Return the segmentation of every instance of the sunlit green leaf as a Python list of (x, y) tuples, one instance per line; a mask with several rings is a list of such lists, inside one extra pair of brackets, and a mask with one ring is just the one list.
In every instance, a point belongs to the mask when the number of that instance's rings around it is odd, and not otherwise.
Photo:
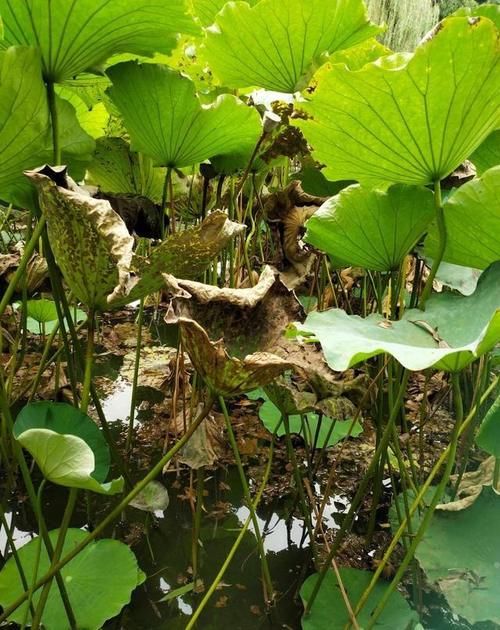
[[(342, 630), (350, 624), (350, 617), (336, 577), (332, 570), (328, 570), (309, 615), (302, 617), (302, 630)], [(373, 627), (377, 630), (393, 630), (397, 628), (410, 628), (418, 621), (418, 617), (409, 604), (399, 592), (395, 591), (391, 595), (381, 615)], [(344, 567), (339, 570), (343, 585), (348, 595), (351, 608), (355, 609), (357, 603), (370, 583), (373, 576), (371, 572), (353, 568)], [(357, 618), (358, 623), (360, 628), (365, 628), (371, 622), (370, 618), (373, 611), (389, 586), (388, 582), (379, 580), (376, 584)], [(300, 595), (305, 605), (311, 595), (319, 574), (312, 574), (304, 583), (301, 588)]]
[(245, 2), (228, 2), (216, 18), (215, 25), (207, 31), (205, 54), (214, 73), (224, 85), (236, 88), (255, 86), (280, 92), (292, 93), (306, 87), (315, 70), (325, 61), (328, 54), (351, 47), (375, 35), (380, 29), (369, 22), (363, 0), (286, 0), (262, 0), (253, 7)]
[(97, 66), (113, 54), (127, 52), (147, 55), (156, 52), (170, 52), (175, 46), (177, 33), (196, 33), (196, 27), (186, 9), (185, 0), (169, 0), (163, 3), (152, 0), (135, 0), (131, 3), (127, 0), (80, 0), (72, 2), (65, 0), (36, 0), (17, 2), (9, 0), (0, 0), (0, 11), (4, 24), (4, 37), (7, 45), (35, 45), (41, 50), (44, 76), (48, 81), (59, 82), (68, 79), (87, 69)]
[(467, 297), (447, 293), (434, 295), (427, 301), (425, 311), (414, 309), (406, 311), (401, 321), (390, 322), (378, 314), (371, 315), (366, 318), (351, 316), (339, 309), (311, 313), (304, 324), (303, 329), (314, 334), (321, 343), (327, 361), (332, 369), (342, 371), (371, 357), (384, 353), (392, 355), (405, 367), (411, 370), (420, 370), (432, 367), (449, 371), (459, 371), (475, 359), (493, 348), (500, 340), (500, 263), (496, 263), (483, 273), (474, 294)]
[[(227, 4), (228, 0), (191, 0), (191, 2), (194, 14), (198, 17), (202, 25), (206, 27), (213, 23), (218, 12)], [(246, 0), (250, 6), (256, 5), (259, 0)]]
[(60, 485), (91, 490), (101, 494), (113, 494), (123, 491), (123, 481), (121, 477), (110, 482), (105, 481), (109, 471), (110, 459), (108, 447), (102, 434), (94, 422), (85, 414), (65, 403), (41, 402), (27, 405), (19, 413), (14, 426), (14, 436), (34, 458), (46, 479)]
[[(458, 189), (447, 199), (444, 208), (447, 236), (446, 248), (444, 254), (444, 260), (451, 263), (480, 269), (484, 269), (494, 262), (500, 260), (500, 165), (485, 172), (481, 178), (474, 179)], [(439, 239), (435, 225), (430, 231), (425, 243), (425, 251), (431, 257), (435, 256), (438, 246)]]
[(108, 93), (122, 113), (131, 141), (132, 150), (141, 152), (153, 158), (155, 165), (177, 167), (190, 166), (212, 157), (253, 150), (261, 132), (260, 118), (256, 110), (249, 107), (232, 95), (222, 95), (210, 107), (203, 107), (196, 96), (194, 84), (191, 80), (165, 66), (129, 62), (110, 67), (108, 74), (113, 84)]
[(79, 122), (84, 131), (94, 138), (99, 138), (105, 135), (110, 116), (103, 102), (100, 102), (89, 105), (81, 98), (75, 90), (71, 90), (65, 87), (60, 87), (57, 92), (59, 96), (70, 103), (75, 109), (76, 115)]
[(325, 203), (307, 223), (306, 241), (328, 254), (337, 266), (359, 266), (374, 270), (383, 271), (398, 269), (404, 258), (420, 238), (435, 215), (433, 193), (426, 188), (396, 185), (385, 191), (370, 190), (357, 186), (349, 187)]
[[(129, 603), (132, 592), (142, 580), (142, 573), (139, 569), (136, 558), (128, 546), (117, 540), (106, 539), (91, 543), (63, 568), (61, 572), (77, 623), (77, 627), (88, 630), (99, 630), (107, 620), (117, 615), (124, 606)], [(10, 605), (25, 591), (14, 558), (10, 557), (0, 573), (0, 602), (3, 607)], [(43, 627), (47, 630), (68, 630), (68, 621), (58, 587), (52, 585), (42, 617)], [(37, 537), (16, 551), (27, 576), (30, 581), (35, 572), (40, 541)], [(62, 554), (64, 556), (87, 537), (87, 532), (71, 527), (67, 532)], [(37, 576), (45, 575), (51, 565), (44, 546), (42, 543), (40, 559)], [(22, 624), (28, 612), (26, 602), (9, 616), (9, 620)], [(60, 530), (52, 530), (49, 534), (54, 547)], [(33, 603), (36, 609), (42, 590), (38, 589), (33, 596)]]
[(497, 106), (496, 87), (500, 80), (497, 50), (497, 30), (492, 22), (485, 18), (449, 18), (438, 26), (432, 36), (419, 45), (414, 54), (399, 54), (383, 58), (354, 72), (342, 65), (326, 66), (317, 74), (318, 88), (304, 108), (311, 119), (297, 122), (314, 149), (316, 159), (327, 165), (325, 175), (330, 179), (351, 179), (372, 184), (393, 182), (415, 184), (426, 184), (445, 177), (463, 162), (500, 123), (500, 112)]
[(487, 170), (500, 164), (500, 130), (497, 130), (488, 136), (470, 157), (470, 159), (476, 168), (478, 175), (482, 175)]

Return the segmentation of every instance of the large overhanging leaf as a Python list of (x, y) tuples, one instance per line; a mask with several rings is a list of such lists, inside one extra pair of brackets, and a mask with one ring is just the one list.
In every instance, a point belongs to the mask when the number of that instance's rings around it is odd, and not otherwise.
[(83, 195), (68, 178), (68, 184), (72, 190), (56, 184), (50, 176), (41, 170), (26, 173), (38, 190), (40, 206), (47, 219), (49, 237), (56, 260), (69, 286), (77, 298), (90, 308), (106, 309), (113, 300), (127, 292), (127, 286), (134, 242), (120, 216), (113, 210), (108, 202)]
[[(99, 630), (107, 620), (117, 615), (130, 600), (132, 592), (145, 578), (133, 553), (128, 546), (117, 540), (105, 539), (91, 543), (62, 569), (61, 573), (76, 620), (78, 628), (89, 630)], [(40, 545), (40, 539), (36, 538), (17, 550), (18, 557), (29, 580), (37, 572), (38, 577), (44, 575), (51, 566), (44, 544)], [(10, 557), (0, 573), (0, 604), (6, 608), (25, 592), (14, 557)], [(42, 618), (43, 627), (47, 630), (68, 630), (68, 621), (58, 588), (51, 587)], [(87, 532), (75, 528), (71, 528), (67, 531), (62, 555), (64, 556), (87, 537)], [(10, 621), (23, 624), (29, 616), (28, 604), (24, 603), (9, 616)], [(33, 596), (32, 603), (36, 609), (42, 590), (38, 589)], [(48, 535), (55, 546), (60, 530), (54, 530)], [(39, 547), (41, 553), (38, 561)]]
[(405, 367), (411, 370), (421, 370), (431, 367), (448, 371), (458, 371), (483, 354), (491, 350), (500, 340), (500, 262), (493, 265), (483, 273), (474, 294), (468, 297), (459, 296), (446, 293), (433, 295), (427, 302), (425, 311), (414, 309), (408, 310), (400, 321), (391, 322), (376, 313), (364, 319), (358, 316), (350, 316), (338, 308), (310, 314), (303, 326), (304, 330), (313, 333), (321, 343), (327, 362), (333, 370), (343, 371), (354, 365), (371, 357), (384, 353), (392, 355)]
[[(444, 254), (444, 260), (453, 264), (483, 269), (500, 259), (500, 165), (485, 172), (481, 178), (471, 180), (452, 194), (446, 201), (444, 208), (447, 236), (446, 248)], [(439, 246), (439, 239), (435, 225), (425, 242), (425, 251), (429, 256), (434, 257)]]
[(433, 193), (426, 188), (396, 185), (385, 191), (372, 190), (357, 186), (351, 186), (326, 202), (307, 222), (306, 241), (315, 247), (326, 252), (337, 266), (358, 266), (373, 270), (384, 271), (398, 269), (404, 258), (422, 235), (435, 215)]
[[(226, 4), (228, 0), (191, 0), (193, 13), (198, 17), (202, 26), (207, 27), (213, 23), (217, 14)], [(259, 0), (246, 0), (250, 6), (256, 5)]]
[[(22, 174), (24, 170), (36, 167), (50, 160), (53, 154), (50, 117), (38, 53), (34, 48), (20, 47), (12, 47), (0, 53), (0, 199), (22, 206), (31, 206), (33, 202), (33, 188)], [(57, 106), (59, 115), (61, 147), (65, 161), (73, 166), (80, 166), (88, 160), (94, 148), (94, 141), (79, 127), (73, 107), (68, 103), (58, 99)]]
[(479, 498), (467, 509), (456, 512), (441, 512), (435, 515), (430, 525), (416, 551), (416, 557), (424, 570), (429, 581), (436, 584), (446, 597), (448, 603), (454, 612), (463, 617), (472, 624), (489, 621), (495, 625), (500, 624), (500, 601), (498, 595), (500, 591), (500, 546), (498, 542), (498, 533), (500, 526), (500, 499), (491, 488), (484, 488)]
[(210, 106), (203, 108), (196, 95), (194, 82), (165, 66), (127, 62), (111, 67), (107, 72), (113, 84), (109, 91), (111, 97), (123, 115), (124, 121), (131, 138), (132, 149), (152, 157), (156, 165), (176, 167), (190, 166), (216, 156), (246, 153), (251, 153), (261, 133), (260, 117), (255, 109), (249, 107), (232, 95), (222, 95)]
[(205, 53), (212, 70), (224, 85), (236, 88), (255, 86), (280, 92), (293, 93), (306, 87), (315, 70), (324, 62), (329, 54), (355, 45), (375, 35), (380, 29), (369, 22), (363, 0), (286, 0), (262, 0), (253, 7), (245, 2), (229, 2), (217, 16), (215, 25), (207, 31)]
[[(338, 581), (333, 571), (329, 569), (318, 593), (309, 615), (302, 617), (302, 630), (342, 630), (350, 625), (350, 617), (343, 598)], [(377, 630), (393, 630), (397, 628), (412, 628), (418, 620), (416, 612), (412, 610), (409, 604), (399, 592), (395, 591), (391, 595), (382, 613), (373, 627)], [(355, 609), (365, 590), (369, 585), (373, 576), (371, 572), (348, 567), (339, 569), (341, 579), (348, 596), (351, 608)], [(363, 628), (368, 626), (373, 611), (389, 586), (387, 582), (379, 580), (369, 596), (365, 605), (357, 617), (358, 627)], [(302, 599), (306, 604), (311, 595), (319, 574), (312, 574), (302, 585), (300, 593)]]
[(304, 109), (311, 119), (297, 122), (314, 149), (315, 158), (327, 165), (325, 174), (328, 178), (342, 180), (353, 179), (371, 184), (391, 182), (425, 184), (444, 178), (463, 162), (500, 123), (500, 114), (497, 105), (496, 87), (500, 81), (497, 46), (497, 28), (488, 18), (448, 18), (411, 55), (401, 54), (385, 57), (355, 72), (341, 64), (323, 68), (317, 74), (318, 88)]
[(97, 425), (86, 415), (75, 408), (65, 403), (40, 402), (27, 405), (19, 413), (14, 426), (14, 436), (36, 461), (45, 478), (52, 482), (63, 486), (90, 490), (102, 494), (115, 494), (123, 490), (123, 478), (117, 478), (110, 482), (105, 481), (109, 472), (110, 462), (109, 450), (105, 440)]
[(125, 0), (81, 0), (70, 2), (66, 0), (15, 0), (0, 0), (0, 12), (4, 25), (4, 41), (10, 45), (20, 44), (39, 47), (42, 57), (44, 76), (47, 81), (58, 82), (71, 78), (85, 70), (96, 66), (114, 54), (125, 52), (147, 55), (156, 52), (169, 53), (175, 46), (177, 33), (196, 33), (196, 27), (186, 9), (185, 0), (136, 0), (132, 2)]

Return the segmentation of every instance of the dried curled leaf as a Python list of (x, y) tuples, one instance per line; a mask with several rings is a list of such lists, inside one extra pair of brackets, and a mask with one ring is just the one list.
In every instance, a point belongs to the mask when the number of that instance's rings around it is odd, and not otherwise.
[(37, 189), (41, 208), (47, 220), (48, 234), (55, 258), (68, 285), (76, 297), (90, 308), (104, 310), (119, 297), (126, 295), (134, 240), (127, 230), (124, 222), (112, 208), (109, 202), (93, 198), (77, 187), (75, 183), (61, 171), (57, 172), (48, 167), (25, 172)]
[[(437, 506), (437, 510), (456, 512), (470, 507), (477, 500), (485, 486), (489, 486), (493, 487), (493, 480), (496, 460), (493, 455), (482, 462), (476, 471), (465, 473), (459, 485), (455, 500), (447, 503), (442, 503)], [(498, 494), (500, 494), (500, 485), (492, 489)], [(456, 476), (451, 478), (456, 480)]]
[(230, 357), (225, 349), (222, 341), (212, 342), (203, 327), (193, 320), (179, 317), (178, 321), (184, 346), (189, 355), (194, 366), (207, 385), (215, 392), (221, 396), (228, 397), (244, 393), (266, 385), (288, 369), (292, 369), (292, 364), (270, 353), (264, 352), (258, 352), (247, 356), (242, 359)]

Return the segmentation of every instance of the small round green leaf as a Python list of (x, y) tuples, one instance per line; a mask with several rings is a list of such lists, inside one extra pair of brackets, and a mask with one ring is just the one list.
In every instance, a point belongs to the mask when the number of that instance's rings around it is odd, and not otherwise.
[[(107, 620), (117, 615), (130, 600), (131, 594), (141, 580), (141, 574), (135, 556), (128, 546), (117, 540), (104, 539), (91, 543), (63, 568), (61, 572), (77, 623), (77, 627), (87, 630), (99, 630)], [(11, 556), (0, 573), (0, 603), (4, 608), (13, 603), (25, 590), (20, 579), (16, 564)], [(42, 623), (45, 630), (67, 630), (68, 622), (58, 587), (54, 584), (50, 590), (47, 602), (42, 618)], [(30, 581), (34, 574), (40, 539), (36, 538), (16, 551), (25, 573)], [(62, 555), (64, 556), (87, 537), (87, 532), (77, 529), (68, 529)], [(50, 563), (43, 543), (37, 575), (41, 576), (49, 569)], [(9, 620), (21, 624), (27, 612), (27, 604), (25, 603), (9, 616)], [(53, 546), (57, 540), (59, 530), (54, 530), (49, 533)], [(33, 603), (36, 608), (41, 592), (41, 588), (34, 593)]]
[(14, 425), (14, 437), (29, 451), (48, 480), (64, 486), (87, 489), (104, 494), (113, 494), (123, 491), (123, 478), (118, 478), (108, 483), (104, 483), (109, 471), (110, 463), (109, 449), (99, 428), (88, 416), (77, 409), (65, 403), (39, 402), (26, 405), (19, 414)]
[(326, 252), (337, 266), (360, 266), (371, 270), (386, 271), (398, 269), (405, 257), (423, 234), (435, 215), (433, 193), (426, 188), (397, 185), (383, 191), (366, 189), (359, 186), (352, 186), (344, 190), (338, 195), (327, 201), (307, 223), (306, 241), (315, 247)]

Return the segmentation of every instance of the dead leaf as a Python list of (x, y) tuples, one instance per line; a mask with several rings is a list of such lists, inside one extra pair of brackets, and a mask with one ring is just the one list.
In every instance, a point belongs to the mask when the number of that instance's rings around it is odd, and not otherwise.
[[(467, 508), (471, 506), (481, 494), (483, 487), (488, 486), (493, 486), (493, 479), (496, 460), (493, 455), (482, 462), (476, 471), (465, 473), (462, 478), (454, 501), (440, 504), (435, 508), (444, 511), (459, 511)], [(497, 488), (492, 489), (498, 494), (500, 494), (500, 482)], [(456, 481), (456, 475), (450, 479)]]

